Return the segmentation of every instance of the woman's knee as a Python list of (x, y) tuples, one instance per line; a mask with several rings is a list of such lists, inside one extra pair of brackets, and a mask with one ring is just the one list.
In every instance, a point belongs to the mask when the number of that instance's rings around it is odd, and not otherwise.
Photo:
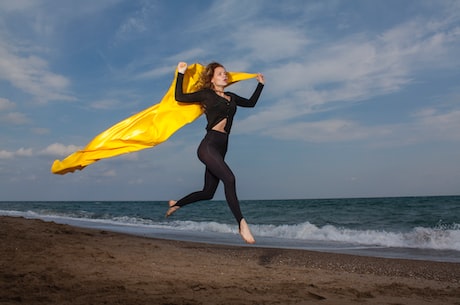
[(213, 199), (214, 196), (216, 191), (216, 188), (204, 188), (202, 192), (202, 200), (209, 200)]
[(203, 200), (209, 200), (213, 199), (214, 195), (215, 194), (204, 194), (202, 201)]
[(228, 172), (222, 180), (224, 184), (224, 185), (231, 186), (235, 185), (236, 183), (236, 179), (234, 174), (230, 172), (229, 174)]

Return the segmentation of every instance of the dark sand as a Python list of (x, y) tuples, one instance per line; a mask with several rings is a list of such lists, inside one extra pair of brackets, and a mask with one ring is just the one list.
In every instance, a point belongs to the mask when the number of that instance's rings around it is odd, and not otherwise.
[(460, 264), (394, 259), (387, 259), (294, 250), (223, 246), (145, 238), (96, 230), (83, 229), (64, 225), (20, 218), (0, 217), (0, 304), (112, 304), (134, 305), (139, 304), (365, 304), (411, 304), (415, 305), (432, 304), (460, 304)]

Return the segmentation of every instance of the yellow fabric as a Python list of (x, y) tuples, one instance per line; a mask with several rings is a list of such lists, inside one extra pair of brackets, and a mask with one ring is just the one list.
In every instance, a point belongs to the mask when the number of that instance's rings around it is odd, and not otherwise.
[[(51, 172), (55, 174), (65, 174), (77, 170), (81, 170), (87, 166), (99, 160), (152, 147), (166, 141), (172, 134), (185, 125), (197, 119), (203, 112), (199, 103), (195, 104), (178, 103), (174, 98), (176, 79), (175, 77), (172, 84), (160, 103), (154, 105), (118, 123), (96, 136), (84, 149), (77, 151), (61, 161), (55, 160), (51, 168)], [(193, 91), (196, 84), (204, 67), (199, 64), (192, 64), (188, 68), (184, 76), (183, 91), (187, 93)], [(240, 72), (229, 72), (229, 84), (255, 77), (255, 74)]]

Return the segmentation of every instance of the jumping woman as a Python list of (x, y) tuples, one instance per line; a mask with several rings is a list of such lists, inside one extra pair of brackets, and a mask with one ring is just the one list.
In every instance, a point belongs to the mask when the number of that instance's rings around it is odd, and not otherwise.
[(175, 99), (180, 102), (189, 103), (201, 103), (205, 111), (207, 121), (206, 134), (198, 148), (198, 157), (206, 166), (203, 189), (192, 193), (177, 201), (170, 200), (166, 217), (170, 216), (180, 208), (188, 204), (203, 200), (209, 200), (213, 198), (218, 186), (219, 181), (223, 182), (227, 202), (239, 226), (239, 232), (245, 243), (254, 244), (255, 240), (242, 214), (236, 192), (235, 176), (224, 159), (228, 148), (228, 139), (237, 107), (255, 107), (264, 86), (264, 76), (259, 73), (256, 77), (258, 84), (252, 96), (248, 99), (239, 96), (231, 92), (223, 91), (228, 84), (228, 75), (225, 69), (221, 64), (214, 62), (207, 65), (201, 76), (200, 87), (195, 93), (183, 93), (183, 78), (188, 65), (182, 61), (178, 65), (178, 71), (175, 92)]

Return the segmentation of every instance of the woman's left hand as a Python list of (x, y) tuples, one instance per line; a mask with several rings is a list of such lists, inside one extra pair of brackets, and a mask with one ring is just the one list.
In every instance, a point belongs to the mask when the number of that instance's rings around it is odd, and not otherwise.
[(256, 78), (259, 83), (264, 84), (265, 80), (264, 79), (264, 75), (260, 73), (258, 73), (256, 77)]

